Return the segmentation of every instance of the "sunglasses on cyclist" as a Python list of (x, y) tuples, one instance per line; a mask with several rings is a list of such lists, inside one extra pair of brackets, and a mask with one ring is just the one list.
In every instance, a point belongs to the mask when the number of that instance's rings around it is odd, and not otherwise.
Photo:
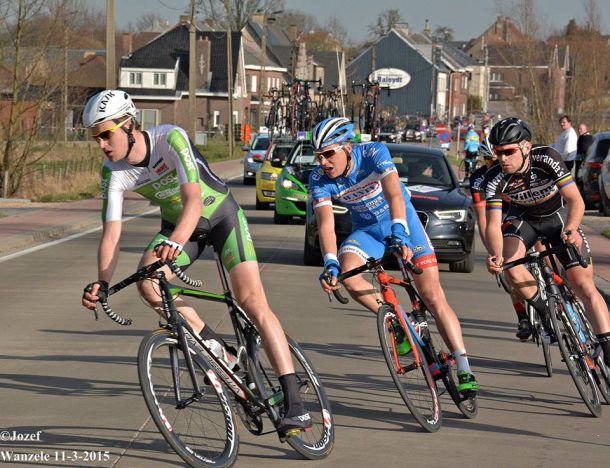
[(498, 158), (502, 156), (506, 156), (508, 157), (513, 155), (517, 153), (520, 149), (520, 147), (513, 147), (515, 148), (504, 149), (506, 150), (501, 150), (493, 149), (494, 153)]
[(108, 141), (116, 130), (122, 127), (130, 118), (128, 118), (114, 126), (100, 132), (94, 135), (92, 135), (92, 138), (96, 140), (99, 144), (100, 141)]
[(327, 160), (333, 156), (338, 152), (344, 148), (345, 148), (345, 145), (341, 145), (337, 147), (336, 148), (320, 152), (314, 152), (314, 155), (317, 160), (320, 161), (323, 159)]

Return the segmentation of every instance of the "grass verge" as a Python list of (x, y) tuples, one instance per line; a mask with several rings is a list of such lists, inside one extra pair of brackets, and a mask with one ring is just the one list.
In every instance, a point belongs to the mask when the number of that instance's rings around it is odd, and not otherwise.
[(601, 234), (605, 237), (610, 239), (610, 229), (603, 230)]

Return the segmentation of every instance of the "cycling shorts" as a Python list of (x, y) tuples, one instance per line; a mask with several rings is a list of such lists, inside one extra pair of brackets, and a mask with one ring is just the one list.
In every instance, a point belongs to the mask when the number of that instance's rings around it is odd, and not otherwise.
[[(339, 252), (339, 257), (345, 253), (353, 253), (357, 255), (365, 262), (369, 257), (380, 258), (385, 254), (386, 248), (385, 238), (391, 235), (391, 227), (390, 223), (378, 223), (358, 229), (351, 233), (341, 245)], [(413, 257), (412, 262), (421, 269), (437, 266), (437, 259), (430, 241), (423, 227), (415, 210), (411, 204), (407, 204), (407, 223), (409, 230), (409, 236), (413, 249)]]
[[(191, 237), (185, 244), (181, 253), (176, 260), (181, 269), (186, 269), (200, 256), (207, 245), (211, 245), (218, 254), (224, 266), (228, 271), (241, 262), (257, 260), (256, 254), (244, 212), (236, 203), (223, 203), (214, 214), (212, 220), (201, 218)], [(151, 250), (162, 241), (169, 238), (175, 228), (174, 224), (162, 219), (161, 230), (148, 245), (147, 250)]]
[[(551, 247), (563, 244), (561, 237), (567, 218), (567, 208), (560, 209), (551, 216), (532, 219), (524, 218), (522, 210), (517, 207), (512, 206), (509, 210), (503, 222), (502, 227), (503, 237), (516, 237), (524, 243), (527, 251), (535, 244), (538, 239), (548, 241)], [(579, 262), (571, 256), (567, 250), (555, 255), (566, 270), (574, 267), (579, 266)], [(578, 231), (582, 239), (581, 257), (589, 264), (591, 264), (591, 253), (589, 244), (582, 230), (578, 227)]]

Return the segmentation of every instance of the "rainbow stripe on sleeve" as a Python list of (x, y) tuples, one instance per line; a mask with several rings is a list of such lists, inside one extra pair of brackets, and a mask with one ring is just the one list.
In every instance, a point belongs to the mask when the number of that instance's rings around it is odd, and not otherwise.
[(571, 175), (572, 174), (567, 174), (567, 175), (557, 181), (556, 183), (559, 189), (561, 189), (575, 182), (574, 181)]
[(486, 211), (497, 210), (502, 210), (502, 201), (500, 200), (490, 200), (492, 201), (487, 201), (486, 206)]

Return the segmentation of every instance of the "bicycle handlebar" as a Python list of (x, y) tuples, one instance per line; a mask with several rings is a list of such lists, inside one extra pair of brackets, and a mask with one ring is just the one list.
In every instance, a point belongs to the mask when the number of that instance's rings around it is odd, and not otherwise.
[[(362, 265), (337, 276), (337, 283), (341, 282), (344, 280), (365, 272), (385, 265), (391, 263), (393, 259), (390, 257), (383, 257), (379, 259), (375, 259), (374, 257), (369, 257), (366, 262)], [(395, 258), (404, 274), (405, 268), (414, 274), (418, 275), (422, 273), (422, 270), (411, 262), (405, 262), (401, 259)], [(340, 303), (345, 304), (349, 303), (349, 299), (341, 294), (339, 290), (333, 290), (333, 295)], [(327, 283), (331, 279), (327, 276)]]
[[(123, 280), (108, 288), (108, 294), (100, 297), (99, 301), (103, 310), (109, 318), (120, 325), (129, 326), (134, 322), (129, 318), (125, 318), (115, 313), (109, 305), (107, 300), (108, 296), (112, 295), (132, 284), (153, 275), (153, 273), (166, 264), (172, 272), (182, 281), (189, 286), (200, 287), (204, 283), (200, 280), (195, 280), (187, 276), (174, 261), (166, 262), (158, 259), (157, 261), (141, 268), (134, 273)], [(97, 312), (96, 317), (97, 320)]]
[(552, 248), (548, 248), (543, 252), (536, 251), (528, 253), (522, 258), (507, 263), (502, 266), (503, 271), (519, 265), (525, 264), (535, 259), (541, 259), (562, 252), (566, 250), (570, 250), (573, 257), (577, 260), (581, 267), (586, 268), (588, 267), (588, 263), (583, 259), (575, 244), (562, 243), (564, 244)]

